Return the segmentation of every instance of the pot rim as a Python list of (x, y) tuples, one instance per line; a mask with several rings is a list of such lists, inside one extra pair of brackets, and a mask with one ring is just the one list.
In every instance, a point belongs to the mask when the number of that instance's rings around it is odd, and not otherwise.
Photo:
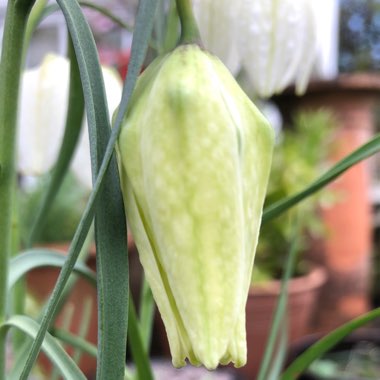
[[(327, 278), (327, 273), (325, 268), (321, 266), (313, 266), (311, 270), (305, 275), (293, 278), (290, 279), (288, 283), (288, 292), (293, 294), (298, 293), (302, 293), (311, 291), (320, 287), (326, 282)], [(265, 283), (258, 285), (254, 285), (250, 287), (249, 292), (249, 296), (258, 296), (279, 295), (281, 291), (282, 281), (280, 280), (272, 280)]]

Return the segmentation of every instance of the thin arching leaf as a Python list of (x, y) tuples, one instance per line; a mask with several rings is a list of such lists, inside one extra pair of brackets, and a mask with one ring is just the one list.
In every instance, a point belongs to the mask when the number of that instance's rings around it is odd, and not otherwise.
[(376, 153), (380, 152), (380, 135), (378, 135), (357, 149), (352, 153), (344, 158), (336, 164), (329, 170), (305, 189), (294, 195), (276, 202), (265, 209), (263, 214), (262, 221), (263, 224), (276, 217), (317, 191), (320, 190), (339, 176), (351, 167), (363, 160), (368, 158)]
[(380, 308), (378, 308), (357, 318), (341, 326), (318, 341), (303, 353), (286, 369), (281, 378), (281, 380), (294, 380), (308, 368), (313, 361), (321, 357), (321, 356), (332, 348), (344, 338), (357, 329), (374, 320), (380, 317)]
[[(42, 344), (42, 349), (49, 358), (52, 363), (60, 372), (65, 379), (78, 380), (86, 380), (86, 378), (75, 363), (56, 340), (54, 337), (47, 333)], [(16, 328), (34, 340), (39, 329), (39, 324), (29, 317), (17, 315), (12, 317), (0, 326), (0, 334), (3, 335), (7, 334), (8, 330), (12, 328)], [(20, 357), (13, 372), (13, 378), (17, 378), (18, 374), (23, 367), (23, 363), (19, 362), (24, 359)], [(19, 378), (22, 376), (19, 373)]]
[[(60, 268), (64, 265), (66, 258), (65, 256), (52, 250), (46, 249), (31, 249), (20, 254), (11, 259), (9, 276), (8, 281), (8, 290), (9, 292), (16, 282), (24, 276), (30, 271), (37, 268), (48, 267)], [(94, 272), (83, 264), (81, 263), (76, 263), (74, 267), (74, 272), (78, 274), (96, 286), (96, 276)]]
[(81, 85), (78, 64), (72, 48), (71, 42), (69, 45), (70, 69), (70, 81), (68, 101), (68, 106), (66, 119), (65, 130), (57, 161), (52, 171), (50, 180), (40, 207), (37, 211), (26, 246), (31, 247), (33, 243), (37, 240), (42, 229), (48, 212), (62, 183), (74, 153), (80, 134), (84, 111), (84, 100)]
[[(286, 262), (284, 273), (282, 278), (280, 294), (278, 300), (274, 314), (269, 336), (266, 345), (263, 357), (257, 379), (260, 380), (266, 380), (270, 369), (271, 359), (275, 350), (275, 346), (278, 339), (279, 332), (285, 335), (280, 341), (286, 339), (287, 335), (286, 327), (283, 322), (287, 307), (288, 295), (287, 291), (288, 287), (288, 283), (294, 272), (298, 250), (298, 241), (297, 237), (299, 234), (299, 228), (297, 224), (294, 231), (294, 235), (288, 258)], [(282, 355), (283, 357), (285, 348), (284, 345), (280, 345), (279, 350), (276, 354), (279, 362)], [(284, 330), (281, 332), (280, 329)]]
[[(111, 136), (109, 141), (103, 158), (98, 144), (92, 151), (92, 162), (102, 162), (87, 205), (78, 228), (72, 241), (67, 260), (61, 272), (41, 324), (41, 328), (35, 340), (25, 368), (20, 379), (26, 379), (36, 359), (45, 334), (51, 321), (56, 306), (72, 271), (82, 245), (90, 227), (98, 194), (103, 184), (107, 170), (113, 156), (115, 144), (120, 130), (123, 117), (126, 110), (146, 53), (147, 42), (149, 38), (156, 4), (154, 0), (142, 0), (140, 4), (133, 41), (129, 73), (123, 93), (122, 99)], [(77, 3), (73, 0), (57, 0), (63, 10), (74, 46), (80, 70), (86, 105), (87, 118), (90, 128), (90, 134), (98, 129), (107, 134), (109, 125), (103, 85), (101, 80), (100, 69), (92, 36)], [(124, 361), (125, 343), (123, 336), (125, 332), (127, 313), (112, 313), (117, 318), (125, 318), (125, 322), (115, 325), (108, 322), (106, 327), (113, 329), (113, 333), (102, 340), (108, 344), (99, 346), (99, 363), (105, 364), (101, 368), (104, 372), (104, 378), (121, 378), (120, 369)], [(122, 286), (115, 285), (117, 291), (122, 292), (123, 301), (118, 304), (123, 310), (128, 300), (128, 292), (124, 292)], [(118, 281), (127, 273), (127, 265), (119, 265)], [(114, 263), (119, 259), (126, 260), (126, 255), (116, 254), (114, 259), (108, 267), (112, 268)], [(118, 335), (113, 342), (110, 336), (118, 331)], [(113, 360), (102, 360), (107, 354)], [(114, 252), (108, 250), (109, 259), (113, 256)], [(111, 343), (118, 342), (118, 346), (110, 347)], [(100, 274), (100, 284), (104, 277)], [(99, 303), (102, 309), (102, 298)], [(114, 277), (106, 280), (113, 281)], [(118, 351), (117, 357), (113, 354)], [(102, 287), (108, 291), (110, 288)]]

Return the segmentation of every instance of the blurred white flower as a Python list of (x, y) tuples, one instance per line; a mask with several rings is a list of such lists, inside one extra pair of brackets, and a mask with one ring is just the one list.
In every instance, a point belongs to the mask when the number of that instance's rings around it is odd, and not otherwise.
[(317, 48), (317, 24), (315, 8), (315, 1), (305, 0), (270, 0), (255, 0), (241, 1), (240, 10), (240, 33), (238, 33), (238, 43), (243, 65), (249, 76), (258, 95), (265, 97), (281, 92), (290, 84), (295, 82), (298, 94), (304, 92), (315, 60)]
[(310, 75), (315, 63), (319, 36), (317, 19), (326, 4), (320, 4), (316, 1), (306, 0), (239, 0), (235, 1), (223, 0), (193, 0), (194, 11), (205, 47), (220, 58), (233, 74), (237, 74), (240, 68), (244, 68), (248, 75), (249, 80), (257, 95), (265, 98), (282, 91), (291, 84), (295, 83), (297, 94), (305, 91)]
[[(18, 157), (18, 169), (21, 174), (31, 176), (41, 175), (50, 170), (56, 161), (63, 135), (68, 104), (69, 78), (69, 62), (66, 58), (56, 55), (48, 54), (39, 67), (24, 72), (22, 81), (19, 112)], [(91, 170), (87, 124), (82, 127), (80, 139), (72, 163), (72, 168), (75, 174), (84, 185), (91, 189)], [(120, 79), (113, 70), (102, 68), (109, 110), (111, 115), (118, 105), (121, 98), (122, 84)]]
[(193, 6), (194, 12), (205, 48), (220, 58), (233, 75), (237, 74), (240, 67), (240, 58), (238, 53), (237, 38), (237, 34), (239, 31), (239, 6), (242, 1), (218, 0), (193, 0)]
[(318, 22), (318, 28), (317, 32), (318, 38), (318, 50), (314, 69), (313, 73), (313, 77), (317, 79), (328, 80), (335, 78), (338, 74), (338, 57), (339, 45), (338, 41), (339, 31), (339, 0), (320, 0), (314, 2), (315, 4)]

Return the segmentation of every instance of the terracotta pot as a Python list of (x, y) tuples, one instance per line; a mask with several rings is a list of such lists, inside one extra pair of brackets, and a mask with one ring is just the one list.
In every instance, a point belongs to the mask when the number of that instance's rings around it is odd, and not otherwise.
[[(328, 331), (369, 310), (369, 286), (372, 243), (372, 213), (369, 194), (372, 175), (370, 169), (369, 160), (356, 165), (347, 171), (330, 185), (337, 195), (337, 202), (322, 210), (322, 215), (327, 231), (324, 247), (316, 261), (326, 267), (329, 279), (322, 291), (323, 295), (317, 318), (317, 328), (321, 331)], [(375, 124), (374, 110), (380, 99), (380, 74), (349, 74), (338, 77), (335, 81), (318, 82), (312, 83), (304, 96), (297, 98), (291, 90), (276, 98), (277, 103), (288, 118), (296, 111), (327, 109), (336, 117), (337, 125), (330, 155), (331, 163), (336, 162), (370, 139), (373, 133)]]
[[(91, 319), (88, 326), (88, 332), (84, 338), (90, 342), (96, 345), (97, 337), (97, 297), (96, 288), (82, 278), (78, 278), (74, 287), (56, 321), (55, 326), (61, 328), (65, 326), (68, 315), (72, 315), (69, 328), (70, 333), (78, 334), (83, 316), (84, 302), (91, 302)], [(39, 302), (46, 302), (54, 287), (59, 274), (59, 269), (46, 267), (32, 270), (27, 275), (27, 288), (29, 293)], [(96, 359), (84, 353), (83, 352), (79, 365), (82, 371), (89, 377), (93, 376), (96, 372)], [(69, 247), (69, 243), (48, 244), (43, 247), (55, 250), (63, 255), (66, 255)], [(41, 353), (40, 368), (49, 379), (52, 368), (48, 359)], [(94, 245), (90, 250), (86, 264), (95, 271), (96, 268), (95, 251)], [(69, 346), (67, 350), (70, 355), (74, 352)]]
[[(97, 289), (87, 281), (78, 277), (74, 287), (56, 320), (55, 326), (61, 328), (66, 328), (68, 316), (70, 316), (69, 331), (74, 334), (78, 334), (82, 325), (83, 315), (85, 308), (85, 303), (89, 302), (91, 307), (90, 318), (88, 325), (87, 334), (83, 337), (89, 342), (97, 345), (97, 332), (98, 328), (97, 317)], [(55, 268), (46, 267), (35, 269), (27, 274), (27, 286), (28, 292), (40, 302), (46, 302), (54, 287), (59, 274), (59, 269)], [(88, 378), (95, 378), (96, 372), (96, 358), (95, 358), (83, 352), (79, 363), (79, 367)], [(96, 270), (96, 252), (95, 245), (91, 245), (86, 265), (95, 272)], [(55, 244), (45, 245), (46, 248), (50, 248), (55, 250), (63, 255), (67, 254), (70, 243), (59, 243)], [(48, 359), (41, 353), (41, 359), (39, 363), (41, 368), (49, 379), (52, 367)], [(135, 248), (132, 238), (128, 237), (129, 252), (133, 252)], [(70, 347), (66, 347), (67, 352), (71, 355), (74, 350)]]
[[(266, 285), (258, 286), (253, 286), (250, 290), (246, 307), (246, 320), (247, 338), (248, 356), (247, 365), (237, 370), (243, 379), (250, 380), (256, 379), (266, 345), (271, 326), (273, 314), (277, 304), (281, 288), (281, 281), (270, 281)], [(288, 287), (288, 298), (287, 315), (287, 319), (288, 343), (290, 344), (298, 339), (308, 333), (316, 308), (316, 304), (321, 286), (323, 285), (326, 279), (326, 274), (324, 269), (320, 267), (316, 267), (307, 275), (290, 280)]]

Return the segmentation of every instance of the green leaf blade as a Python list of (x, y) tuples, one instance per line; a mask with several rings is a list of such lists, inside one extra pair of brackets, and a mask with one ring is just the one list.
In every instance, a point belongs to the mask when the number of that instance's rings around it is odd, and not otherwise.
[[(58, 342), (50, 334), (46, 334), (45, 338), (42, 344), (42, 349), (54, 365), (61, 373), (65, 379), (76, 380), (86, 380), (86, 378), (74, 362)], [(18, 315), (12, 317), (0, 326), (0, 335), (5, 335), (10, 328), (16, 328), (24, 333), (33, 339), (35, 339), (39, 330), (39, 326), (37, 322), (30, 318), (25, 316)], [(17, 362), (16, 372), (18, 368), (22, 368), (22, 363)], [(17, 373), (13, 372), (13, 376), (17, 376)]]
[(338, 343), (345, 337), (357, 329), (370, 322), (380, 317), (380, 308), (377, 308), (339, 327), (318, 341), (303, 353), (286, 369), (281, 378), (281, 380), (292, 380), (297, 379), (299, 375), (307, 369), (313, 361), (319, 358)]
[(305, 189), (299, 192), (294, 195), (281, 200), (269, 206), (264, 210), (262, 220), (263, 224), (278, 216), (290, 208), (324, 187), (342, 174), (351, 167), (363, 160), (368, 158), (376, 153), (380, 152), (380, 135), (376, 135), (375, 137), (338, 162), (334, 166)]

